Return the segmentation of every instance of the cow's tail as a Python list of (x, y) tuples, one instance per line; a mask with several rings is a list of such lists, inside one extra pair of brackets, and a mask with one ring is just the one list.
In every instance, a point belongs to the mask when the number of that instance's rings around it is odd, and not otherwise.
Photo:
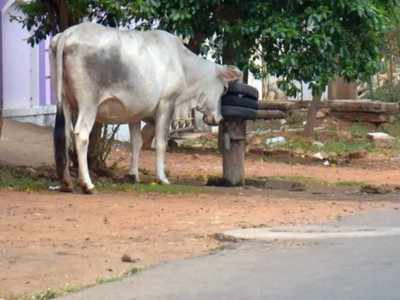
[(66, 34), (62, 33), (55, 36), (52, 41), (51, 50), (51, 54), (52, 82), (53, 89), (56, 93), (57, 101), (57, 110), (55, 122), (55, 126), (53, 136), (55, 161), (57, 174), (60, 180), (65, 180), (65, 171), (67, 167), (69, 146), (70, 142), (70, 131), (71, 121), (69, 118), (69, 113), (65, 111), (68, 107), (63, 100), (63, 56)]

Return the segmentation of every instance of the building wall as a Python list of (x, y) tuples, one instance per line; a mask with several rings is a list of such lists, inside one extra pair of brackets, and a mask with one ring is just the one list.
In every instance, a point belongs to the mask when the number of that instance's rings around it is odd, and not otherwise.
[(1, 19), (0, 24), (1, 29), (0, 44), (1, 51), (0, 64), (0, 80), (2, 84), (1, 94), (3, 101), (4, 116), (10, 118), (42, 125), (52, 125), (55, 111), (50, 90), (50, 74), (48, 58), (48, 41), (44, 41), (32, 48), (25, 40), (30, 34), (16, 22), (10, 22), (10, 15), (18, 16), (22, 13), (17, 10), (14, 0), (0, 0)]

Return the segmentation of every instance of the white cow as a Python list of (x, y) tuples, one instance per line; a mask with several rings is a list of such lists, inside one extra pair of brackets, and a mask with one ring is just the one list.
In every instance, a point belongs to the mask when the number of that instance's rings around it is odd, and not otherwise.
[[(138, 174), (138, 155), (141, 145), (139, 120), (154, 120), (156, 129), (156, 169), (157, 179), (162, 183), (168, 183), (164, 167), (167, 136), (174, 110), (181, 105), (198, 110), (203, 113), (205, 122), (209, 124), (218, 124), (222, 118), (220, 112), (220, 98), (230, 81), (241, 79), (242, 73), (236, 67), (219, 65), (199, 57), (188, 50), (178, 38), (164, 31), (122, 31), (91, 23), (85, 23), (72, 27), (54, 37), (51, 44), (52, 54), (52, 68), (54, 73), (58, 102), (58, 110), (54, 138), (56, 151), (55, 155), (58, 174), (62, 180), (64, 189), (70, 190), (72, 186), (69, 171), (68, 147), (71, 141), (71, 131), (74, 135), (78, 159), (80, 184), (84, 192), (92, 193), (94, 186), (89, 175), (87, 160), (88, 138), (95, 121), (114, 123), (129, 123), (133, 140), (132, 173)], [(72, 124), (71, 115), (74, 111), (78, 113), (76, 123)]]

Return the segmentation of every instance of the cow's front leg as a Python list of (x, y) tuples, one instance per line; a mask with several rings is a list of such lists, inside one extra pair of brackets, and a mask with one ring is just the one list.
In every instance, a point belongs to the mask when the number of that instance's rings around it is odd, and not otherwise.
[(168, 134), (172, 116), (172, 107), (170, 107), (161, 103), (158, 109), (156, 121), (156, 130), (155, 134), (156, 142), (156, 170), (157, 178), (159, 182), (165, 184), (169, 184), (168, 180), (165, 173), (165, 157), (167, 141)]
[(131, 162), (129, 173), (134, 179), (135, 182), (140, 182), (139, 171), (139, 157), (143, 142), (141, 130), (141, 121), (133, 123), (129, 123), (130, 134), (132, 151)]

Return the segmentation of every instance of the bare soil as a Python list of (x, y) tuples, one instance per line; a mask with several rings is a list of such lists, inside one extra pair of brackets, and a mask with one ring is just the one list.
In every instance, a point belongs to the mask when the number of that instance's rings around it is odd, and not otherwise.
[[(399, 194), (375, 195), (362, 194), (351, 188), (310, 189), (302, 192), (293, 192), (285, 190), (268, 190), (256, 188), (229, 188), (201, 187), (200, 192), (169, 195), (168, 194), (139, 192), (101, 193), (90, 196), (79, 194), (64, 194), (55, 192), (29, 193), (6, 189), (0, 190), (0, 299), (29, 294), (49, 288), (61, 288), (68, 284), (85, 285), (95, 283), (97, 279), (117, 275), (136, 266), (148, 266), (167, 261), (208, 254), (224, 245), (213, 236), (224, 230), (241, 227), (307, 224), (330, 221), (344, 216), (382, 208), (399, 208)], [(329, 182), (356, 181), (379, 184), (399, 184), (400, 168), (398, 163), (360, 161), (348, 167), (329, 167), (313, 164), (303, 165), (286, 162), (270, 162), (255, 156), (249, 156), (246, 162), (246, 172), (250, 177), (271, 176), (306, 176)], [(22, 139), (19, 145), (7, 128), (21, 131), (20, 125), (5, 123), (5, 138), (0, 143), (0, 161), (16, 165), (39, 165), (52, 163), (52, 149), (50, 132), (29, 125), (27, 130), (14, 136)], [(221, 158), (216, 154), (180, 153), (167, 153), (167, 165), (172, 181), (179, 182), (194, 178), (200, 182), (199, 178), (221, 174)], [(119, 147), (113, 154), (111, 162), (117, 162), (124, 169), (129, 165), (129, 153), (125, 147)], [(151, 174), (154, 169), (154, 151), (143, 151), (141, 168)], [(121, 262), (124, 255), (131, 257), (136, 263)], [(21, 153), (29, 156), (20, 160)], [(36, 130), (42, 138), (35, 138)], [(29, 149), (31, 142), (36, 144)]]

